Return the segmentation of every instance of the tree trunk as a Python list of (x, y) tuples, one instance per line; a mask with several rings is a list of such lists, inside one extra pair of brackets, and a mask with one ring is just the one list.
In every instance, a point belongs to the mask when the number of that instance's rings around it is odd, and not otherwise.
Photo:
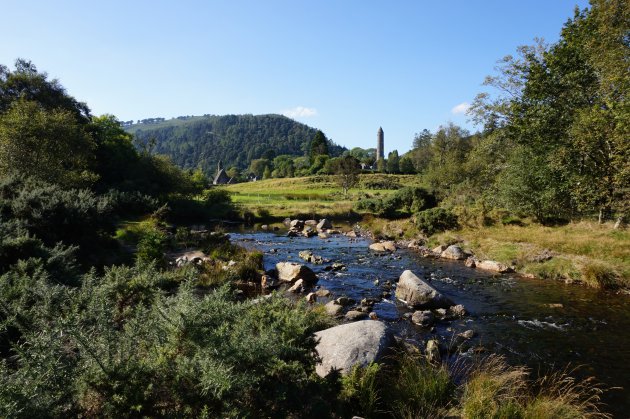
[(603, 224), (603, 208), (600, 208), (599, 213), (598, 220), (598, 224)]
[(622, 227), (623, 223), (623, 217), (621, 214), (617, 219), (615, 223), (613, 228), (616, 229), (618, 229)]

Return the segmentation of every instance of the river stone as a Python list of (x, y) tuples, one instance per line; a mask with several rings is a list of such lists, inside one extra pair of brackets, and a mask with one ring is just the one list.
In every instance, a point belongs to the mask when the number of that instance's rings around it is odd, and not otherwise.
[(305, 300), (309, 303), (314, 303), (318, 300), (317, 299), (316, 293), (312, 292), (308, 294), (307, 294), (305, 298)]
[(363, 320), (334, 327), (315, 333), (315, 337), (319, 342), (315, 348), (321, 359), (321, 363), (316, 366), (316, 373), (324, 378), (332, 369), (338, 370), (343, 374), (348, 374), (355, 365), (364, 367), (373, 362), (377, 362), (386, 355), (387, 351), (395, 342), (393, 335), (384, 322), (370, 320)]
[(346, 320), (351, 321), (361, 320), (366, 318), (368, 314), (367, 313), (367, 312), (356, 310), (351, 310), (347, 312), (345, 316)]
[(447, 259), (458, 260), (462, 260), (466, 259), (466, 255), (460, 247), (456, 245), (452, 245), (448, 247), (441, 253), (441, 257)]
[(328, 297), (332, 294), (331, 293), (329, 290), (322, 288), (316, 291), (316, 295), (319, 297)]
[(501, 273), (507, 273), (512, 271), (512, 269), (506, 265), (495, 261), (487, 260), (477, 262), (476, 267), (482, 269), (496, 272)]
[(316, 227), (319, 231), (326, 229), (326, 230), (331, 229), (333, 228), (332, 224), (329, 220), (324, 218), (320, 220)]
[(439, 363), (441, 359), (439, 345), (438, 340), (432, 339), (427, 342), (425, 353), (427, 360), (431, 363)]
[(475, 268), (476, 266), (476, 261), (474, 257), (468, 257), (465, 261), (465, 266), (469, 267), (470, 268)]
[(295, 219), (297, 220), (292, 220), (290, 223), (290, 227), (295, 229), (299, 230), (303, 229), (305, 224), (303, 220), (301, 220)]
[(457, 318), (466, 316), (467, 312), (465, 308), (462, 304), (458, 304), (453, 306), (448, 309), (448, 316), (453, 317)]
[(423, 311), (417, 311), (413, 313), (412, 318), (412, 322), (416, 324), (421, 326), (426, 327), (433, 325), (434, 321), (434, 316), (432, 312), (428, 310)]
[(369, 246), (369, 249), (374, 251), (381, 252), (385, 252), (387, 251), (392, 252), (396, 251), (396, 246), (394, 242), (395, 241), (383, 241), (385, 242), (374, 243)]
[(302, 279), (298, 279), (293, 285), (293, 286), (288, 289), (289, 292), (298, 293), (300, 293), (304, 291), (304, 282)]
[(316, 220), (312, 219), (308, 220), (307, 220), (303, 223), (306, 225), (311, 226), (315, 226), (319, 223)]
[(322, 239), (328, 239), (330, 237), (328, 233), (323, 232), (319, 232), (321, 233), (318, 233), (318, 237)]
[(332, 316), (337, 316), (341, 315), (344, 307), (338, 304), (334, 301), (330, 301), (324, 306), (327, 313)]
[(317, 278), (314, 272), (309, 268), (303, 265), (297, 263), (291, 262), (280, 262), (276, 264), (276, 269), (278, 273), (278, 280), (286, 282), (291, 282), (295, 281), (299, 279), (303, 279), (306, 285), (310, 285), (317, 282)]
[(447, 246), (445, 245), (440, 245), (432, 249), (432, 252), (436, 254), (441, 254), (445, 249), (446, 251)]
[(418, 308), (434, 309), (443, 308), (448, 308), (454, 305), (452, 301), (440, 293), (434, 288), (419, 278), (409, 270), (405, 270), (401, 275), (396, 290), (396, 297), (400, 300), (409, 305)]
[(354, 231), (352, 230), (344, 234), (348, 237), (355, 238), (357, 237), (357, 233)]

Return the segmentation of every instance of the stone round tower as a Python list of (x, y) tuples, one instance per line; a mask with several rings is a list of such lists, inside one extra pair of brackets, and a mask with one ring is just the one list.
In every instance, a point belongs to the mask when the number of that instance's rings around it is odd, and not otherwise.
[(377, 138), (376, 157), (376, 161), (384, 159), (384, 132), (381, 126), (379, 129), (377, 133)]

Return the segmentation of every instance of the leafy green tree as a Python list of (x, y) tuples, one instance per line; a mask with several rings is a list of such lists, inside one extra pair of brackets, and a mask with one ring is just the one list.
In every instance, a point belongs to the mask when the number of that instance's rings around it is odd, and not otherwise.
[(400, 158), (396, 149), (388, 154), (387, 165), (387, 172), (390, 173), (396, 174), (400, 172)]
[(336, 159), (333, 168), (337, 182), (342, 189), (345, 197), (347, 196), (349, 189), (356, 185), (358, 182), (360, 170), (360, 162), (354, 157), (348, 155)]
[(269, 166), (266, 166), (263, 173), (263, 179), (270, 179), (272, 176), (272, 172)]
[(45, 181), (55, 183), (69, 187), (90, 185), (98, 178), (90, 169), (93, 163), (95, 146), (94, 142), (86, 131), (84, 126), (78, 123), (75, 116), (70, 111), (60, 108), (49, 110), (44, 109), (37, 102), (20, 99), (10, 104), (8, 110), (0, 116), (0, 175), (5, 176), (12, 172), (33, 176)]
[(387, 163), (385, 159), (379, 159), (377, 162), (376, 167), (377, 165), (377, 171), (381, 173), (385, 173), (387, 168)]
[(318, 130), (312, 140), (310, 145), (309, 152), (309, 156), (312, 162), (316, 156), (323, 155), (329, 155), (328, 141), (326, 137), (322, 131)]
[(412, 158), (408, 155), (404, 155), (400, 160), (400, 172), (404, 174), (411, 174), (415, 173), (415, 169), (414, 164)]
[(10, 71), (7, 66), (0, 65), (0, 114), (7, 112), (13, 103), (19, 100), (36, 102), (45, 110), (49, 111), (62, 109), (70, 113), (80, 125), (90, 123), (90, 111), (86, 104), (78, 101), (68, 94), (57, 79), (49, 80), (47, 74), (39, 72), (32, 62), (22, 59), (17, 59), (15, 63), (15, 71)]
[(256, 160), (252, 160), (250, 166), (249, 171), (259, 178), (259, 179), (263, 177), (265, 171), (271, 164), (270, 160), (264, 159), (254, 159)]

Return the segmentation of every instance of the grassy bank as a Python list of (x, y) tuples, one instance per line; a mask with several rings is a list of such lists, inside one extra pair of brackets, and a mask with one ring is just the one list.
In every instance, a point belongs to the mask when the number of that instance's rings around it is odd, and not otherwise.
[(583, 221), (562, 226), (549, 227), (533, 224), (522, 226), (505, 226), (501, 225), (442, 233), (431, 238), (429, 244), (462, 242), (480, 258), (496, 260), (509, 265), (514, 265), (519, 272), (531, 274), (539, 278), (583, 281), (590, 286), (598, 288), (630, 287), (630, 232), (626, 230), (614, 230), (610, 224), (599, 225), (595, 222)]

